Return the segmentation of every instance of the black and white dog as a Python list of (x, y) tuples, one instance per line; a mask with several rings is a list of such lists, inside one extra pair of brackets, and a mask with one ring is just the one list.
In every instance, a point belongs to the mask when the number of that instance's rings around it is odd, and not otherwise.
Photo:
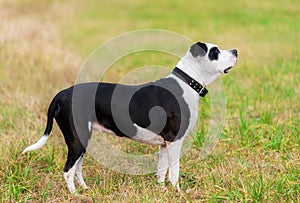
[(216, 45), (198, 42), (192, 45), (185, 56), (181, 58), (173, 72), (166, 77), (154, 82), (135, 86), (107, 83), (88, 83), (78, 84), (60, 92), (53, 99), (49, 107), (47, 125), (44, 134), (38, 142), (26, 148), (22, 153), (41, 148), (46, 142), (52, 129), (54, 117), (63, 134), (68, 148), (68, 156), (63, 170), (66, 183), (71, 193), (76, 192), (74, 177), (81, 187), (87, 188), (82, 175), (82, 161), (93, 129), (104, 132), (112, 133), (118, 136), (125, 137), (148, 144), (159, 145), (160, 147), (157, 171), (158, 183), (164, 183), (167, 169), (170, 183), (180, 189), (178, 184), (179, 172), (179, 160), (182, 143), (185, 137), (195, 125), (198, 115), (198, 103), (200, 96), (204, 97), (207, 93), (206, 86), (212, 82), (223, 73), (227, 74), (237, 61), (237, 50), (220, 50)]

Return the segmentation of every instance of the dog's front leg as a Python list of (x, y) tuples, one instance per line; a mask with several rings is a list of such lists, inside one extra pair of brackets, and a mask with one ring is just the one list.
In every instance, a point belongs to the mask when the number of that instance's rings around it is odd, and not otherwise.
[(183, 140), (183, 138), (180, 139), (174, 142), (172, 142), (168, 145), (167, 146), (167, 150), (169, 166), (169, 180), (173, 186), (175, 186), (180, 192), (180, 188), (178, 180), (179, 180), (179, 163), (181, 148)]
[(161, 147), (160, 145), (159, 157), (157, 170), (156, 177), (157, 175), (157, 180), (160, 185), (164, 186), (165, 178), (167, 171), (169, 165), (168, 160), (167, 146), (166, 145), (162, 145)]

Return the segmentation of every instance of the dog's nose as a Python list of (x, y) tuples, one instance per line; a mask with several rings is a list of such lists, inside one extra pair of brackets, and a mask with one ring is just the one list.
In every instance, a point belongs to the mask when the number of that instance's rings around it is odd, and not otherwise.
[(232, 49), (234, 50), (231, 50), (231, 53), (235, 56), (237, 57), (238, 55), (238, 51), (236, 49)]

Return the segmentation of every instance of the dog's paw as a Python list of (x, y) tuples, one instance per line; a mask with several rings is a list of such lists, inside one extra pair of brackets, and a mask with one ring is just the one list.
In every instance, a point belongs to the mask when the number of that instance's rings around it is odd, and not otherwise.
[(166, 188), (165, 183), (166, 182), (157, 182), (157, 186), (162, 189), (165, 189)]

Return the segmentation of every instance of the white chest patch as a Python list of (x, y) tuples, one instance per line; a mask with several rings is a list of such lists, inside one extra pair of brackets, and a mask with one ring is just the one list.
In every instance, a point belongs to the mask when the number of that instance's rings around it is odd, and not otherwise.
[(183, 90), (183, 97), (188, 106), (189, 112), (190, 110), (190, 115), (189, 124), (184, 136), (186, 136), (194, 127), (198, 118), (198, 113), (199, 97), (198, 93), (194, 90), (187, 84), (176, 76), (172, 74), (171, 74), (167, 77), (175, 79), (179, 84)]

